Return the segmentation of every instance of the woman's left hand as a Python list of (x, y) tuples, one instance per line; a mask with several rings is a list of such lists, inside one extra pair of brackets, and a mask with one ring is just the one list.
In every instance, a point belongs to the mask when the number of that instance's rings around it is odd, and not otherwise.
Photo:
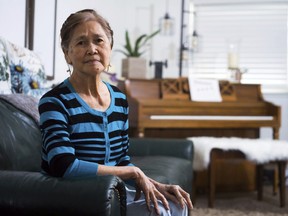
[(189, 209), (193, 209), (193, 205), (191, 201), (189, 193), (188, 193), (182, 189), (179, 185), (169, 185), (160, 183), (150, 179), (150, 180), (161, 193), (168, 199), (172, 201), (177, 204), (179, 204), (183, 209), (186, 204)]

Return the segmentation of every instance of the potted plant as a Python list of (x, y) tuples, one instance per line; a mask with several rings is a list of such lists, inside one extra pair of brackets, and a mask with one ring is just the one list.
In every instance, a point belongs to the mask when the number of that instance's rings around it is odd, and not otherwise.
[(128, 78), (146, 78), (147, 70), (147, 62), (145, 58), (142, 58), (143, 53), (147, 50), (145, 50), (145, 45), (146, 45), (148, 41), (160, 32), (160, 30), (158, 30), (148, 35), (144, 34), (140, 35), (132, 44), (129, 34), (127, 30), (126, 29), (125, 36), (125, 40), (126, 42), (122, 50), (116, 50), (118, 51), (125, 55), (127, 58), (123, 59), (122, 62), (122, 76)]

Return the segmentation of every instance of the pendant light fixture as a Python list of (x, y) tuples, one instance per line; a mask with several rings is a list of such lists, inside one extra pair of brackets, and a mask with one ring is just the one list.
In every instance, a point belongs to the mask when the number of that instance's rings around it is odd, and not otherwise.
[(164, 16), (165, 17), (160, 18), (160, 23), (161, 35), (163, 35), (170, 36), (174, 34), (174, 19), (170, 17), (169, 12), (168, 14), (169, 2), (170, 1), (166, 0), (166, 12)]
[(192, 45), (191, 47), (194, 52), (200, 51), (199, 50), (199, 37), (198, 33), (196, 29), (197, 29), (197, 15), (195, 11), (193, 12), (194, 18), (193, 26), (194, 30), (193, 31), (191, 45)]

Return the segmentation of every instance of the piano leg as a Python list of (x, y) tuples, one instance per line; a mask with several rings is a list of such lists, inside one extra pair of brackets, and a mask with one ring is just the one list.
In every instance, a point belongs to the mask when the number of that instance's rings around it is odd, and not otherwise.
[(273, 139), (279, 139), (279, 127), (273, 127)]

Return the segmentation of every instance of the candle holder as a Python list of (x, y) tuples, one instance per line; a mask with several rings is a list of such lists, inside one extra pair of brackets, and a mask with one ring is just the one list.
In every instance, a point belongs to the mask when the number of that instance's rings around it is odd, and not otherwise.
[(242, 75), (241, 71), (239, 67), (239, 41), (237, 40), (235, 41), (229, 41), (228, 45), (227, 62), (228, 69), (230, 73), (230, 78), (231, 82), (234, 82), (239, 83), (241, 80)]
[(228, 68), (230, 72), (230, 81), (236, 83), (241, 83), (242, 75), (247, 72), (248, 72), (248, 69), (232, 68)]

